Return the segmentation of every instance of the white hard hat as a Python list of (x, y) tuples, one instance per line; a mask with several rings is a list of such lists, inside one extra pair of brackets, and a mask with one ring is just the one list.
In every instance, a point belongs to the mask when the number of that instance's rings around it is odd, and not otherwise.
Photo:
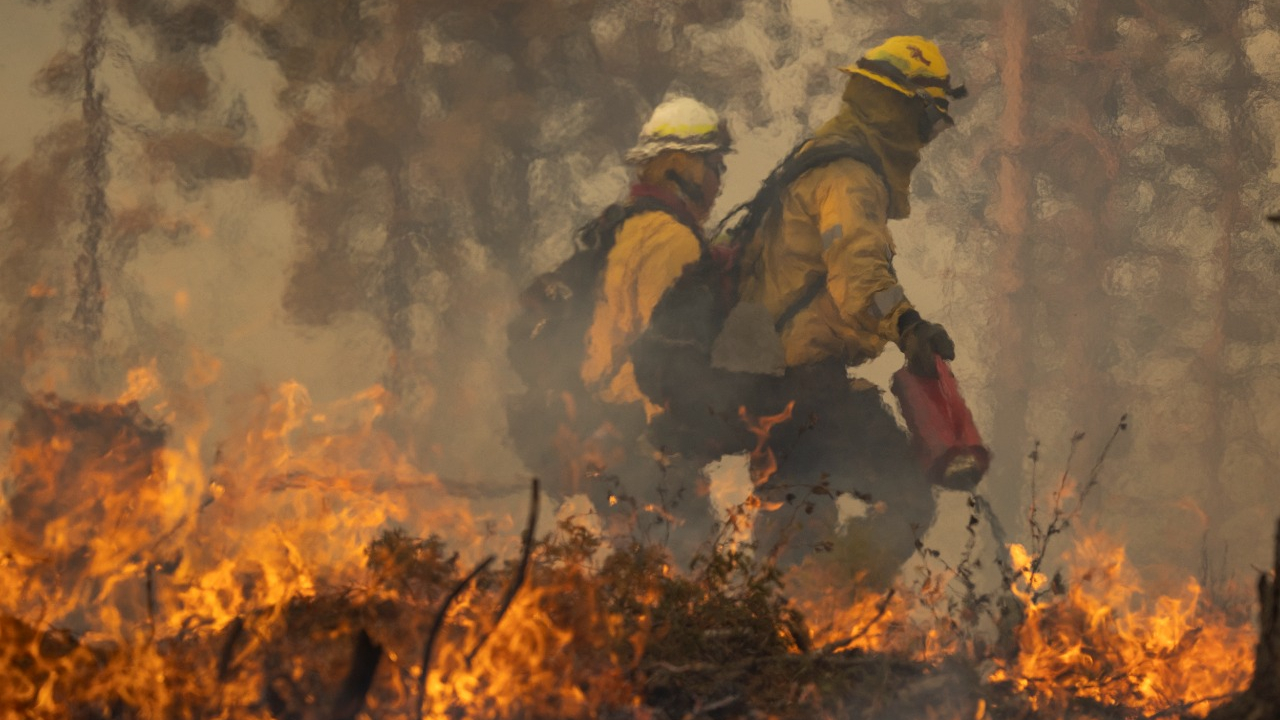
[(689, 97), (678, 97), (662, 103), (656, 107), (651, 116), (641, 129), (637, 144), (625, 154), (625, 160), (631, 163), (642, 163), (667, 150), (677, 150), (694, 153), (711, 152), (727, 152), (731, 150), (731, 140), (726, 123), (711, 108)]

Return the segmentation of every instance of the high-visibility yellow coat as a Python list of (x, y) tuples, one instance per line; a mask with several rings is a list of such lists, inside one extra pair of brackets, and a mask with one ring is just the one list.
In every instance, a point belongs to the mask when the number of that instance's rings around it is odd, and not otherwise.
[(887, 227), (887, 189), (873, 169), (853, 159), (842, 159), (804, 174), (783, 193), (779, 209), (767, 215), (748, 253), (754, 262), (754, 272), (743, 280), (742, 300), (762, 303), (776, 319), (802, 296), (815, 275), (826, 276), (826, 287), (783, 328), (781, 339), (786, 365), (791, 366), (837, 357), (854, 364), (878, 356), (887, 342), (898, 340), (897, 318), (911, 307), (892, 269), (894, 243)]
[[(813, 143), (836, 137), (868, 147), (882, 159), (888, 182), (869, 166), (849, 157), (809, 170), (782, 191), (779, 203), (765, 216), (758, 231), (744, 248), (741, 299), (765, 305), (775, 319), (782, 316), (803, 294), (814, 277), (825, 277), (825, 288), (782, 329), (781, 339), (786, 366), (795, 366), (835, 357), (853, 365), (878, 356), (887, 343), (899, 341), (898, 318), (912, 307), (893, 270), (895, 246), (886, 222), (892, 218), (905, 217), (910, 208), (906, 197), (910, 173), (919, 159), (915, 126), (905, 127), (899, 101), (882, 91), (851, 81), (841, 113), (819, 131)], [(862, 94), (848, 102), (854, 91)]]
[(667, 212), (656, 210), (636, 215), (626, 220), (617, 230), (614, 246), (609, 253), (603, 273), (601, 292), (586, 340), (586, 352), (581, 374), (586, 386), (605, 402), (616, 403), (644, 402), (648, 416), (659, 410), (648, 401), (638, 387), (628, 349), (647, 327), (655, 307), (667, 289), (673, 285), (687, 266), (697, 261), (702, 254), (702, 244), (691, 229)]

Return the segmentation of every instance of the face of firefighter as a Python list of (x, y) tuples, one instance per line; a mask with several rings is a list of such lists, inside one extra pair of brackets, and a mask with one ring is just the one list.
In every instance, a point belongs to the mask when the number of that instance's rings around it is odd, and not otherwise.
[(702, 180), (700, 184), (702, 193), (706, 206), (704, 212), (709, 215), (712, 206), (722, 190), (722, 176), (726, 169), (723, 153), (707, 153), (702, 156), (704, 169)]
[(954, 122), (948, 114), (946, 101), (930, 98), (922, 100), (925, 109), (919, 120), (919, 132), (922, 143), (926, 144), (937, 138), (943, 131), (953, 126)]
[(705, 221), (721, 189), (720, 177), (724, 168), (723, 153), (692, 153), (680, 151), (669, 151), (661, 154), (641, 167), (638, 176), (641, 182), (673, 185), (688, 202), (691, 210), (701, 221)]

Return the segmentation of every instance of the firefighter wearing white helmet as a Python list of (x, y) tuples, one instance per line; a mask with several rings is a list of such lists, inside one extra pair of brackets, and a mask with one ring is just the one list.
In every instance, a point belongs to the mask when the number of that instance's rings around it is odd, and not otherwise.
[[(624, 156), (634, 168), (634, 181), (626, 199), (627, 216), (618, 227), (603, 270), (595, 313), (586, 337), (586, 353), (580, 370), (585, 386), (606, 406), (617, 410), (611, 429), (629, 443), (625, 458), (616, 458), (590, 494), (598, 511), (607, 519), (634, 510), (644, 517), (633, 518), (640, 525), (669, 522), (672, 549), (679, 561), (687, 560), (706, 535), (712, 516), (706, 492), (697, 492), (698, 467), (680, 468), (678, 458), (661, 471), (654, 459), (655, 451), (644, 439), (646, 421), (660, 411), (639, 390), (629, 352), (630, 345), (644, 332), (657, 302), (690, 264), (696, 263), (707, 249), (702, 228), (720, 191), (725, 154), (732, 150), (727, 124), (709, 107), (689, 97), (678, 97), (659, 104), (641, 128), (637, 142)], [(610, 475), (625, 483), (625, 492), (639, 502), (620, 504), (605, 481)], [(627, 417), (639, 417), (635, 426), (628, 424)]]
[(696, 100), (686, 97), (677, 97), (658, 106), (640, 130), (638, 143), (626, 153), (625, 159), (632, 164), (640, 164), (653, 158), (665, 151), (681, 151), (689, 153), (724, 153), (729, 151), (731, 143), (726, 123), (713, 110)]
[(783, 395), (795, 401), (790, 420), (774, 427), (769, 443), (780, 461), (771, 481), (757, 490), (765, 506), (782, 505), (781, 511), (761, 514), (755, 526), (761, 551), (776, 550), (783, 559), (797, 562), (834, 538), (835, 504), (814, 496), (817, 508), (799, 514), (787, 501), (797, 496), (793, 488), (830, 483), (833, 490), (871, 497), (884, 510), (847, 524), (846, 530), (861, 557), (848, 568), (862, 572), (866, 583), (886, 587), (915, 546), (914, 525), (922, 534), (932, 522), (935, 506), (931, 490), (914, 462), (908, 439), (874, 393), (851, 388), (846, 369), (877, 357), (889, 343), (900, 346), (913, 372), (936, 375), (936, 357), (954, 359), (953, 341), (940, 325), (925, 321), (913, 307), (893, 268), (895, 246), (887, 222), (908, 216), (910, 178), (924, 147), (952, 122), (949, 101), (966, 95), (963, 87), (953, 87), (948, 65), (935, 43), (918, 36), (892, 37), (843, 69), (849, 76), (838, 113), (795, 149), (797, 156), (820, 151), (836, 158), (804, 172), (787, 184), (743, 247), (741, 300), (762, 305), (775, 320), (786, 366)]
[(627, 347), (642, 333), (657, 302), (687, 266), (699, 259), (704, 249), (702, 227), (720, 190), (725, 154), (731, 150), (731, 140), (725, 123), (713, 110), (692, 98), (680, 97), (659, 104), (641, 130), (636, 145), (625, 154), (626, 160), (635, 166), (635, 182), (629, 190), (629, 203), (645, 202), (653, 208), (628, 218), (619, 228), (605, 268), (601, 296), (587, 342), (587, 357), (583, 366), (583, 379), (606, 401), (616, 403), (643, 403), (647, 401), (636, 385), (633, 368), (627, 357)]

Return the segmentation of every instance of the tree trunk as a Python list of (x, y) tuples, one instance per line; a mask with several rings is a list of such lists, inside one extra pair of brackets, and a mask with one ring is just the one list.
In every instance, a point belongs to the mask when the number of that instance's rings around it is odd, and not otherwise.
[[(1244, 212), (1241, 191), (1248, 183), (1245, 157), (1249, 154), (1245, 139), (1249, 131), (1246, 120), (1239, 113), (1228, 118), (1229, 129), (1225, 136), (1226, 146), (1209, 166), (1223, 192), (1214, 210), (1221, 231), (1214, 244), (1213, 263), (1222, 269), (1216, 296), (1213, 300), (1214, 331), (1199, 351), (1200, 368), (1209, 386), (1210, 416), (1203, 420), (1206, 430), (1207, 473), (1201, 506), (1207, 513), (1211, 527), (1220, 527), (1233, 515), (1227, 485), (1222, 474), (1229, 439), (1226, 428), (1230, 378), (1224, 361), (1227, 329), (1231, 320), (1231, 303), (1234, 279), (1233, 240), (1239, 229)], [(1239, 19), (1248, 6), (1238, 0), (1223, 0), (1209, 5), (1209, 14), (1219, 25), (1216, 30), (1229, 40), (1234, 50), (1230, 80), (1221, 91), (1229, 99), (1227, 107), (1245, 107), (1250, 95), (1258, 90), (1256, 81), (1251, 75), (1240, 37)]]
[(97, 86), (97, 69), (105, 51), (104, 24), (106, 11), (105, 0), (85, 0), (86, 24), (85, 39), (82, 51), (84, 92), (82, 106), (86, 137), (84, 160), (85, 188), (84, 211), (84, 228), (80, 243), (80, 254), (76, 261), (75, 268), (78, 296), (73, 320), (80, 329), (86, 349), (91, 348), (101, 336), (104, 299), (100, 267), (100, 245), (108, 220), (105, 188), (108, 178), (107, 153), (111, 123), (105, 112), (103, 92)]
[(1000, 243), (993, 265), (996, 347), (994, 360), (995, 413), (992, 443), (1006, 451), (996, 454), (993, 470), (993, 508), (1009, 527), (1019, 528), (1025, 500), (1021, 489), (1023, 449), (1028, 447), (1026, 427), (1030, 365), (1028, 336), (1030, 299), (1024, 280), (1029, 212), (1030, 173), (1021, 155), (1026, 143), (1027, 104), (1025, 74), (1030, 59), (1028, 6), (1024, 0), (1010, 0), (1003, 7), (999, 24), (1004, 50), (1000, 74), (1003, 83), (1004, 105), (999, 128), (1001, 143), (993, 217)]

